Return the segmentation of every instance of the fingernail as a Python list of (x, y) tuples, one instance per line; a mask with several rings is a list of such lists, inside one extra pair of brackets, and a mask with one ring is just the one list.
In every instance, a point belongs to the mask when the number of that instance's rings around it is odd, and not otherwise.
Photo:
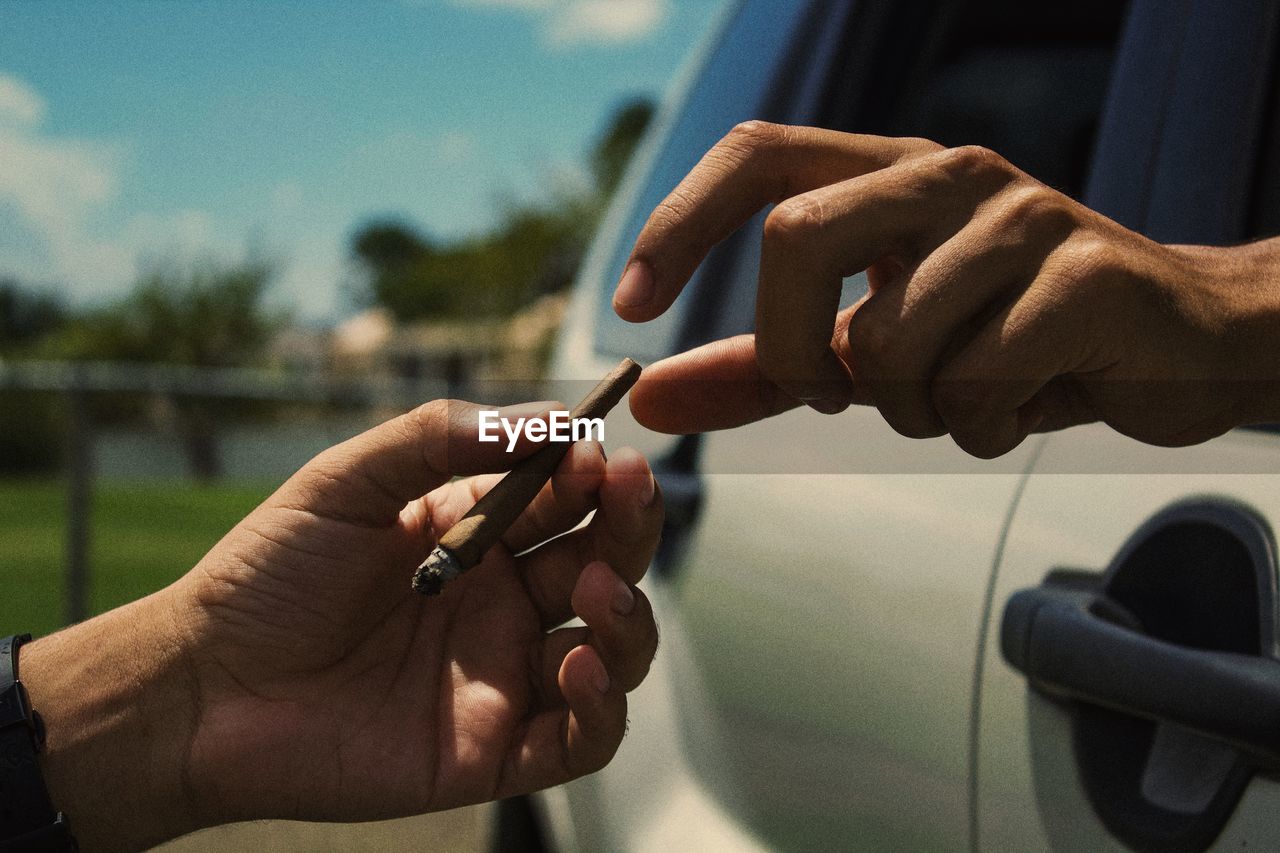
[(838, 398), (828, 398), (820, 397), (806, 398), (802, 397), (801, 400), (808, 406), (821, 413), (831, 415), (841, 413), (847, 406), (847, 402)]
[(625, 307), (640, 307), (649, 303), (653, 298), (655, 289), (652, 271), (647, 263), (636, 259), (628, 265), (621, 278), (614, 294), (614, 301), (617, 305)]
[(639, 495), (640, 499), (640, 506), (645, 509), (652, 504), (656, 493), (656, 485), (653, 475), (650, 474), (644, 478)]
[(513, 421), (520, 418), (536, 418), (553, 410), (564, 410), (563, 404), (556, 401), (536, 401), (505, 406), (499, 409), (499, 416), (505, 419)]
[(623, 616), (629, 615), (634, 610), (635, 604), (635, 597), (629, 585), (620, 579), (619, 580), (611, 599), (611, 608), (614, 613)]
[(607, 694), (611, 686), (611, 679), (603, 663), (597, 663), (597, 671), (592, 677), (592, 683), (595, 689), (601, 694)]

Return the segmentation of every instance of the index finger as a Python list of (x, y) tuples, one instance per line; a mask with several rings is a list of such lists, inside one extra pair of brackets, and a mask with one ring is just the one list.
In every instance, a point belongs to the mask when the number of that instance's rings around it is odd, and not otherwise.
[(940, 146), (925, 140), (861, 135), (807, 127), (790, 127), (754, 121), (738, 125), (705, 155), (650, 216), (639, 235), (613, 299), (614, 310), (626, 321), (641, 322), (656, 318), (672, 304), (708, 252), (765, 206), (827, 185), (883, 169), (912, 154), (935, 150)]
[(655, 363), (647, 368), (630, 394), (630, 409), (637, 421), (647, 429), (670, 434), (687, 434), (732, 428), (773, 416), (800, 405), (800, 401), (784, 392), (762, 374), (757, 360), (754, 334), (745, 334), (712, 342)]
[[(630, 409), (637, 421), (648, 429), (669, 434), (686, 434), (729, 429), (775, 416), (801, 405), (801, 401), (785, 392), (763, 374), (758, 361), (755, 335), (743, 334), (715, 341), (659, 361), (648, 367), (630, 394)], [(837, 320), (834, 344), (839, 357), (853, 367), (846, 336), (839, 332), (846, 327), (853, 312), (851, 308), (842, 311)], [(873, 401), (866, 386), (858, 380), (854, 369), (853, 403), (870, 405)]]

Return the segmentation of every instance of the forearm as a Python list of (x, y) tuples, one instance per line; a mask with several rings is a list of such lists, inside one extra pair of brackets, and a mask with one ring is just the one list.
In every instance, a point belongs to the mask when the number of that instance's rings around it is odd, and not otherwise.
[(34, 707), (46, 721), (47, 741), (41, 764), (53, 803), (67, 815), (83, 850), (140, 850), (197, 827), (186, 777), (186, 758), (196, 715), (194, 683), (184, 664), (179, 639), (182, 633), (164, 591), (26, 645), (21, 652), (21, 675)]
[(1238, 425), (1280, 422), (1280, 237), (1232, 247), (1180, 247), (1196, 267), (1206, 301), (1215, 301), (1228, 307), (1219, 313), (1224, 319), (1220, 332), (1226, 341), (1231, 360), (1221, 375), (1215, 377), (1215, 392), (1235, 401)]

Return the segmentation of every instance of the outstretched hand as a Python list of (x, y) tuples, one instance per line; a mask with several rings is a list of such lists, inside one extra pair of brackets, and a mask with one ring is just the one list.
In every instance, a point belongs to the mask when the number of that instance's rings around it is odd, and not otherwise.
[[(574, 444), (546, 488), (484, 561), (432, 599), (410, 591), (411, 573), (443, 532), (501, 477), (489, 473), (450, 482), (452, 475), (503, 470), (535, 448), (527, 445), (508, 455), (499, 445), (476, 443), (476, 406), (437, 401), (320, 454), (229, 533), (186, 577), (150, 600), (130, 622), (149, 628), (155, 666), (189, 703), (171, 702), (165, 720), (146, 723), (171, 749), (151, 751), (150, 772), (180, 789), (169, 809), (185, 811), (163, 835), (226, 821), (273, 817), (320, 820), (369, 820), (445, 809), (544, 788), (596, 770), (611, 759), (626, 729), (626, 694), (644, 679), (658, 641), (652, 610), (637, 588), (656, 546), (663, 512), (661, 497), (644, 459), (632, 450), (617, 451), (608, 461), (596, 443)], [(35, 672), (31, 693), (48, 708), (53, 793), (81, 833), (96, 816), (94, 794), (76, 788), (91, 774), (59, 762), (60, 698)], [(28, 672), (55, 670), (44, 662), (75, 652), (75, 634), (97, 620), (32, 644)], [(577, 615), (585, 627), (559, 627)], [(574, 529), (595, 508), (590, 524)]]
[[(715, 146), (652, 214), (639, 237), (613, 300), (618, 315), (635, 323), (654, 319), (670, 306), (708, 251), (766, 205), (775, 204), (765, 221), (754, 334), (720, 341), (649, 367), (631, 396), (637, 420), (654, 429), (680, 433), (732, 427), (803, 405), (833, 414), (853, 403), (874, 404), (894, 429), (910, 437), (950, 435), (962, 449), (982, 457), (1000, 456), (1033, 432), (1098, 420), (1150, 444), (1179, 445), (1202, 441), (1236, 426), (1280, 416), (1280, 364), (1274, 354), (1280, 307), (1276, 242), (1226, 248), (1158, 245), (1024, 174), (993, 151), (973, 146), (949, 149), (927, 140), (886, 138), (749, 121)], [(846, 311), (838, 306), (843, 278), (866, 270), (869, 294)]]

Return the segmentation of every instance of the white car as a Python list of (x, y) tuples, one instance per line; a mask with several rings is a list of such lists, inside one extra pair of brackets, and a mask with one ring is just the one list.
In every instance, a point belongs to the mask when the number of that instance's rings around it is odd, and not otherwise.
[[(1097, 426), (1036, 438), (993, 463), (967, 457), (945, 438), (918, 442), (899, 437), (869, 408), (829, 418), (804, 409), (738, 430), (687, 437), (650, 435), (618, 412), (609, 421), (610, 444), (633, 443), (656, 461), (671, 514), (663, 546), (646, 582), (663, 634), (652, 676), (632, 697), (630, 735), (604, 772), (501, 808), (500, 839), (568, 851), (629, 850), (1187, 851), (1280, 849), (1280, 678), (1276, 634), (1276, 554), (1270, 526), (1280, 515), (1280, 436), (1258, 428), (1178, 451), (1144, 446)], [(735, 5), (661, 113), (583, 267), (553, 367), (557, 377), (594, 379), (626, 355), (647, 362), (751, 327), (760, 230), (759, 216), (712, 253), (676, 306), (657, 322), (629, 326), (610, 311), (612, 287), (643, 220), (700, 156), (738, 121), (753, 118), (989, 146), (1039, 178), (1160, 241), (1224, 243), (1275, 233), (1280, 217), (1280, 90), (1275, 84), (1277, 2), (1070, 1), (746, 0)], [(847, 281), (846, 303), (865, 287), (858, 276)]]

